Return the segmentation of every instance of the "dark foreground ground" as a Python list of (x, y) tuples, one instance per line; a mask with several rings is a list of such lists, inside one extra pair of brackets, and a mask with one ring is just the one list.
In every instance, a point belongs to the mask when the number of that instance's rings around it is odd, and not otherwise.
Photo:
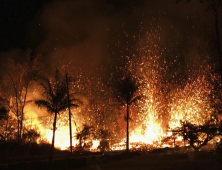
[(115, 153), (111, 153), (101, 154), (92, 154), (75, 156), (75, 155), (67, 157), (58, 157), (51, 163), (43, 159), (42, 160), (32, 159), (26, 160), (26, 159), (15, 161), (10, 160), (10, 163), (0, 164), (0, 170), (51, 170), (113, 170), (222, 170), (222, 155), (216, 154), (212, 152), (203, 152), (181, 153), (165, 153), (145, 154), (137, 152), (129, 152), (131, 153), (119, 152)]
[(110, 162), (105, 164), (90, 165), (90, 161), (88, 166), (84, 168), (80, 168), (79, 170), (222, 170), (222, 156), (212, 153), (186, 153), (184, 154), (155, 154), (141, 155), (134, 158), (126, 159), (119, 161)]

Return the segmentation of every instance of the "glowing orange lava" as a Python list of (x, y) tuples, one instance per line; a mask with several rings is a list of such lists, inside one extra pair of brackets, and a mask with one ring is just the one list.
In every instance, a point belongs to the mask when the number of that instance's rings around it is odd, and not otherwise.
[[(171, 82), (167, 80), (167, 67), (161, 65), (161, 58), (155, 55), (144, 53), (138, 61), (131, 61), (129, 68), (132, 72), (139, 80), (142, 85), (137, 93), (143, 94), (145, 98), (131, 106), (130, 107), (130, 148), (139, 148), (144, 145), (149, 145), (156, 147), (172, 146), (172, 144), (167, 144), (162, 141), (164, 138), (172, 135), (171, 130), (177, 127), (181, 127), (181, 121), (188, 121), (200, 125), (210, 119), (214, 111), (211, 105), (210, 95), (217, 77), (211, 73), (211, 66), (206, 65), (197, 69), (197, 71), (192, 72), (184, 82), (180, 83)], [(79, 139), (77, 139), (77, 135), (82, 129), (86, 119), (88, 119), (96, 125), (95, 117), (100, 117), (99, 111), (109, 106), (102, 105), (102, 109), (97, 109), (95, 114), (86, 106), (85, 106), (77, 111), (72, 111), (72, 123), (73, 139), (72, 143), (75, 148), (79, 145)], [(63, 150), (69, 148), (69, 138), (68, 111), (65, 111), (58, 116), (55, 140), (55, 146)], [(51, 143), (52, 137), (52, 125), (53, 115), (44, 117), (44, 122), (39, 119), (35, 119), (35, 122), (32, 122), (32, 126), (36, 126), (41, 135), (39, 142), (44, 141)], [(110, 143), (110, 149), (115, 150), (120, 150), (125, 149), (125, 137), (123, 134), (117, 143)], [(101, 138), (95, 137), (92, 141), (91, 150), (97, 150), (97, 148), (100, 144)], [(30, 115), (35, 115), (32, 117), (38, 117), (39, 113), (34, 113), (32, 106), (27, 106), (26, 117), (30, 119)], [(126, 121), (123, 118), (117, 122), (121, 128), (119, 132), (115, 131), (114, 136), (124, 130)], [(90, 114), (97, 116), (87, 118), (79, 115), (86, 112), (86, 110), (90, 110)], [(121, 112), (125, 114), (126, 107), (121, 107), (122, 111)], [(182, 137), (179, 136), (175, 141), (181, 141)], [(30, 122), (26, 122), (26, 126), (30, 126)], [(162, 63), (166, 63), (164, 59), (162, 59)]]

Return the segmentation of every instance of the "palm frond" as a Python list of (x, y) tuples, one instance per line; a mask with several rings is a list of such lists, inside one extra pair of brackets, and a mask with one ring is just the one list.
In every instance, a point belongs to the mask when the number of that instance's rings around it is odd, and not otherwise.
[(38, 84), (43, 88), (42, 91), (43, 91), (42, 95), (45, 96), (46, 96), (46, 97), (49, 101), (51, 97), (52, 99), (54, 96), (53, 90), (52, 89), (51, 84), (49, 79), (45, 77), (42, 77), (41, 80), (42, 81)]
[[(45, 107), (50, 112), (59, 112), (66, 109), (68, 107), (68, 103), (67, 86), (65, 76), (64, 77), (58, 69), (56, 69), (55, 77), (53, 82), (51, 81), (46, 77), (42, 77), (41, 82), (38, 84), (42, 87), (43, 93), (43, 95), (44, 99), (35, 101), (35, 104), (39, 106), (40, 107)], [(78, 93), (72, 93), (70, 96), (69, 94), (70, 100), (69, 100), (71, 108), (72, 107), (77, 107), (83, 103), (75, 97), (77, 96), (74, 96)]]
[(136, 101), (140, 100), (145, 97), (144, 95), (141, 95), (134, 97), (129, 103), (130, 106), (131, 104), (136, 102)]
[(35, 103), (38, 107), (42, 107), (45, 108), (51, 113), (55, 112), (55, 110), (53, 106), (52, 106), (50, 102), (47, 101), (42, 99), (43, 100), (36, 100)]
[(139, 84), (138, 86), (135, 80), (134, 80), (130, 74), (128, 74), (120, 80), (118, 85), (117, 87), (117, 91), (118, 99), (120, 99), (120, 98), (126, 102), (124, 103), (130, 103), (133, 99), (133, 97), (139, 88)]

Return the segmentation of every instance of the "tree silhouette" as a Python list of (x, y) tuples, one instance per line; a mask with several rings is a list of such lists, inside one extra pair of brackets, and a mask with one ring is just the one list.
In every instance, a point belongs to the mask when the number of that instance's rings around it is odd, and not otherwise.
[(25, 134), (24, 132), (22, 138), (27, 142), (33, 143), (32, 142), (36, 143), (37, 139), (41, 136), (40, 135), (35, 129), (26, 129), (25, 127), (24, 131), (25, 129)]
[(100, 130), (97, 132), (99, 137), (101, 138), (100, 145), (98, 147), (102, 153), (103, 152), (108, 151), (110, 149), (109, 144), (109, 140), (110, 138), (111, 140), (112, 134), (110, 131), (102, 129), (98, 129)]
[(76, 108), (82, 103), (76, 98), (75, 93), (69, 94), (69, 102), (68, 100), (67, 89), (65, 76), (63, 76), (56, 68), (56, 71), (54, 79), (54, 83), (49, 79), (45, 77), (43, 77), (41, 82), (40, 83), (43, 93), (42, 92), (43, 99), (35, 100), (34, 102), (38, 107), (42, 107), (47, 109), (47, 111), (53, 114), (54, 114), (53, 131), (52, 144), (50, 156), (49, 161), (52, 162), (53, 158), (54, 145), (55, 137), (56, 125), (57, 115), (58, 115), (60, 111), (65, 110), (68, 106), (70, 103), (70, 107), (74, 107)]
[(25, 115), (24, 110), (25, 112), (25, 107), (27, 103), (28, 93), (28, 91), (30, 87), (31, 82), (36, 78), (40, 71), (43, 67), (41, 61), (41, 57), (40, 55), (34, 56), (31, 55), (31, 51), (29, 49), (26, 54), (25, 62), (21, 63), (18, 63), (11, 59), (8, 59), (8, 60), (5, 66), (5, 73), (3, 79), (3, 85), (5, 96), (10, 96), (10, 111), (16, 116), (17, 122), (17, 138), (21, 140), (23, 129), (23, 120)]
[(9, 122), (12, 118), (9, 115), (9, 102), (6, 98), (5, 100), (1, 95), (0, 97), (0, 139), (1, 141), (5, 141), (9, 139), (11, 139), (12, 135), (11, 130), (12, 132), (11, 126), (9, 126)]
[(206, 145), (207, 145), (207, 143), (215, 137), (221, 135), (220, 129), (220, 125), (219, 123), (215, 124), (215, 120), (213, 119), (208, 121), (203, 125), (199, 125), (193, 124), (189, 122), (182, 122), (182, 127), (179, 127), (173, 130), (173, 135), (176, 135), (183, 136), (184, 141), (188, 141), (190, 145), (195, 151), (199, 151), (200, 148)]
[[(83, 127), (82, 131), (81, 131), (78, 133), (77, 133), (76, 137), (79, 141), (79, 148), (81, 153), (82, 151), (82, 142), (83, 144), (82, 140), (83, 140), (85, 144), (86, 140), (90, 140), (94, 139), (96, 135), (95, 134), (95, 128), (92, 126), (91, 126), (84, 124)], [(85, 149), (84, 147), (83, 149)], [(85, 148), (85, 145), (84, 146)]]
[(137, 85), (136, 81), (135, 81), (130, 73), (128, 73), (118, 82), (117, 89), (117, 97), (121, 103), (122, 104), (126, 105), (127, 109), (126, 114), (126, 120), (127, 124), (126, 131), (126, 152), (129, 152), (129, 118), (130, 120), (129, 113), (129, 106), (137, 101), (141, 99), (142, 95), (137, 95), (136, 97), (136, 92), (138, 91), (139, 87), (139, 85)]

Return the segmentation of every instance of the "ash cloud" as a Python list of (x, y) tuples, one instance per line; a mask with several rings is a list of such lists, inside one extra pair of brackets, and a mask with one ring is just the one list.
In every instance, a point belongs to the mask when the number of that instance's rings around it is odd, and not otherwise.
[[(196, 45), (194, 46), (198, 38), (196, 34), (198, 30), (194, 27), (199, 27), (200, 21), (198, 18), (198, 11), (203, 9), (204, 7), (197, 3), (181, 3), (177, 5), (168, 1), (161, 0), (157, 2), (151, 1), (141, 1), (140, 5), (133, 1), (95, 1), (91, 0), (83, 1), (69, 1), (55, 1), (45, 6), (40, 15), (38, 23), (40, 27), (43, 27), (47, 33), (43, 42), (38, 46), (37, 51), (47, 56), (48, 60), (48, 65), (53, 65), (53, 67), (60, 67), (71, 62), (74, 67), (82, 67), (94, 69), (101, 66), (103, 64), (108, 65), (117, 64), (121, 59), (121, 55), (130, 55), (134, 49), (139, 40), (138, 37), (143, 37), (147, 31), (155, 31), (155, 29), (159, 29), (161, 37), (163, 40), (167, 48), (172, 48), (175, 53), (167, 55), (177, 55), (175, 48), (185, 55), (193, 55)], [(132, 39), (133, 35), (136, 39)]]
[(182, 2), (176, 5), (170, 1), (162, 0), (155, 1), (151, 0), (146, 1), (144, 0), (139, 1), (133, 0), (86, 0), (82, 1), (72, 0), (57, 0), (49, 3), (42, 7), (35, 18), (30, 24), (29, 33), (29, 44), (34, 51), (43, 55), (47, 67), (53, 69), (62, 67), (68, 65), (86, 70), (90, 76), (92, 72), (101, 72), (100, 66), (106, 67), (107, 76), (110, 72), (112, 67), (123, 65), (125, 61), (123, 56), (127, 56), (131, 57), (137, 50), (139, 41), (146, 38), (146, 32), (154, 32), (157, 30), (161, 39), (162, 48), (166, 48), (166, 52), (168, 56), (169, 61), (176, 59), (175, 56), (180, 56), (177, 60), (185, 65), (192, 61), (197, 52), (198, 44), (205, 43), (200, 33), (204, 28), (201, 27), (206, 20), (200, 16), (204, 13), (205, 6), (196, 2), (186, 3)]
[(56, 1), (44, 7), (43, 11), (41, 15), (40, 24), (47, 30), (47, 34), (46, 38), (40, 45), (37, 50), (38, 51), (48, 56), (48, 64), (54, 67), (60, 67), (66, 64), (70, 64), (75, 67), (95, 68), (100, 66), (102, 61), (109, 56), (107, 52), (107, 42), (108, 37), (107, 35), (112, 22), (110, 19), (100, 14), (97, 7), (93, 1), (87, 0), (89, 1)]

